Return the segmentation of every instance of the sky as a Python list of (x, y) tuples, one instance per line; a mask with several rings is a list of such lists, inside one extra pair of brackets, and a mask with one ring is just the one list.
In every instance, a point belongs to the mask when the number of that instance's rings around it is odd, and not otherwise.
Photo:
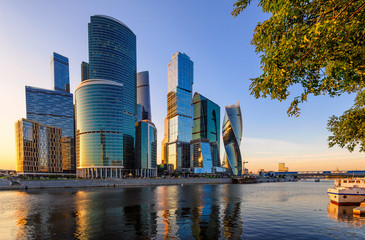
[[(200, 0), (153, 0), (108, 0), (102, 1), (42, 0), (2, 0), (0, 4), (0, 76), (1, 84), (0, 105), (1, 109), (0, 128), (0, 169), (15, 169), (16, 160), (14, 123), (18, 120), (26, 117), (25, 100), (25, 85), (51, 89), (50, 57), (53, 51), (69, 58), (70, 78), (70, 88), (72, 92), (81, 81), (80, 63), (88, 60), (88, 24), (91, 16), (99, 14), (111, 16), (125, 23), (137, 36), (137, 71), (149, 71), (150, 81), (152, 120), (158, 128), (158, 163), (160, 162), (161, 144), (163, 136), (167, 96), (167, 65), (174, 53), (178, 51), (187, 54), (194, 63), (194, 79), (193, 92), (198, 92), (221, 106), (221, 121), (225, 115), (224, 106), (240, 102), (243, 119), (243, 137), (241, 147), (245, 167), (254, 172), (259, 169), (277, 170), (279, 162), (285, 162), (290, 171), (319, 170), (347, 170), (364, 169), (364, 153), (355, 152), (351, 153), (338, 147), (328, 148), (327, 138), (331, 134), (326, 130), (328, 118), (333, 115), (340, 115), (353, 104), (354, 96), (348, 94), (335, 98), (325, 96), (309, 97), (308, 102), (303, 104), (301, 114), (298, 118), (288, 117), (286, 112), (291, 100), (281, 102), (269, 99), (256, 99), (249, 93), (250, 78), (260, 76), (260, 55), (255, 53), (255, 47), (250, 44), (255, 26), (270, 16), (261, 12), (256, 0), (239, 16), (235, 18), (230, 14), (235, 0), (216, 1)], [(300, 92), (300, 87), (293, 87), (291, 98)]]

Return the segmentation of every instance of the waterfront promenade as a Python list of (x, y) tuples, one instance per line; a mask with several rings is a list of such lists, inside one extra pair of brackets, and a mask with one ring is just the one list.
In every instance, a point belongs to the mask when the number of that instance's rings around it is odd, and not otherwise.
[(114, 187), (137, 186), (149, 186), (170, 185), (193, 184), (222, 184), (231, 183), (231, 178), (155, 178), (146, 178), (142, 179), (83, 179), (61, 180), (30, 180), (20, 181), (20, 185), (16, 184), (11, 186), (11, 182), (7, 180), (1, 179), (0, 184), (0, 190), (23, 189), (31, 189), (54, 188), (76, 188), (99, 187)]

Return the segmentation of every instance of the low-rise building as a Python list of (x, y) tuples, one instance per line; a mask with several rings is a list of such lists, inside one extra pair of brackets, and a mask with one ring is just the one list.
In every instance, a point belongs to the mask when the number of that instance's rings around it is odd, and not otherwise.
[(16, 145), (16, 151), (17, 159), (16, 170), (18, 174), (45, 173), (62, 173), (62, 129), (60, 128), (44, 125), (34, 121), (29, 120), (22, 118), (15, 123)]

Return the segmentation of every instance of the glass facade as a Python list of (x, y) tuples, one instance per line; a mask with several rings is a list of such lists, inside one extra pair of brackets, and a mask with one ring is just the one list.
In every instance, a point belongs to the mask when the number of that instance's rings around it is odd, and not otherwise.
[(137, 119), (136, 121), (138, 122), (142, 120), (142, 115), (143, 109), (142, 105), (138, 104), (137, 103), (136, 110), (136, 119)]
[[(118, 20), (108, 16), (99, 15), (91, 16), (91, 20), (88, 26), (89, 48), (89, 79), (100, 79), (112, 81), (124, 85), (118, 98), (119, 103), (113, 103), (122, 107), (116, 112), (111, 112), (106, 114), (111, 118), (104, 118), (102, 124), (107, 127), (110, 122), (116, 123), (119, 118), (123, 117), (123, 122), (119, 123), (124, 128), (118, 130), (122, 135), (122, 139), (118, 139), (120, 145), (118, 150), (123, 152), (122, 159), (118, 156), (113, 156), (118, 163), (121, 162), (125, 168), (133, 168), (135, 157), (134, 147), (135, 141), (136, 105), (137, 98), (136, 87), (136, 36), (125, 24)], [(103, 92), (107, 95), (112, 94), (107, 91)], [(95, 129), (99, 127), (94, 126)], [(113, 144), (114, 147), (118, 146)]]
[(190, 164), (193, 169), (194, 174), (195, 173), (212, 173), (213, 171), (213, 163), (211, 151), (211, 147), (208, 139), (197, 139), (191, 141), (190, 150), (190, 155), (191, 155), (190, 159), (191, 163)]
[(85, 62), (82, 62), (81, 65), (81, 81), (84, 81), (89, 79), (89, 64)]
[(63, 145), (62, 148), (66, 150), (63, 152), (63, 166), (64, 172), (75, 172), (76, 168), (75, 150), (74, 133), (74, 117), (73, 94), (60, 91), (55, 91), (27, 86), (25, 87), (26, 97), (26, 113), (27, 119), (46, 125), (61, 128), (62, 130), (62, 141)]
[(70, 93), (69, 72), (69, 63), (68, 58), (54, 52), (51, 58), (51, 71), (52, 89), (55, 90)]
[[(123, 112), (123, 85), (114, 81), (102, 80), (88, 80), (83, 82), (75, 89), (76, 113), (76, 120), (77, 158), (77, 166), (82, 168), (93, 166), (123, 166), (125, 160), (123, 156), (128, 156), (128, 154), (134, 154), (133, 148), (129, 149), (125, 141), (126, 137), (124, 133), (125, 126), (124, 123), (128, 115)], [(126, 151), (132, 151), (127, 154)]]
[(167, 151), (168, 135), (168, 125), (169, 121), (167, 117), (166, 117), (164, 121), (164, 137), (162, 141), (161, 148), (161, 163), (165, 165), (166, 163), (167, 165)]
[(25, 119), (21, 119), (15, 123), (16, 149), (17, 160), (16, 171), (20, 173), (35, 173), (39, 172), (48, 173), (62, 173), (62, 129), (37, 123), (37, 122)]
[(178, 52), (173, 55), (168, 67), (168, 100), (167, 104), (168, 132), (167, 157), (167, 164), (173, 164), (175, 169), (184, 168), (190, 168), (190, 142), (192, 138), (193, 117), (192, 96), (193, 74), (193, 63), (187, 55), (183, 53)]
[(223, 141), (226, 153), (225, 156), (225, 162), (232, 170), (233, 175), (242, 175), (242, 159), (240, 150), (240, 146), (242, 135), (242, 117), (239, 103), (225, 107), (226, 113), (224, 118), (223, 125), (222, 133)]
[(220, 107), (216, 104), (210, 100), (198, 93), (195, 93), (193, 99), (193, 125), (192, 138), (193, 140), (200, 139), (208, 139), (211, 144), (212, 150), (213, 167), (221, 167), (219, 154), (220, 138)]
[(151, 118), (151, 111), (150, 96), (149, 77), (149, 73), (148, 71), (145, 71), (137, 73), (137, 104), (140, 104), (142, 107), (142, 120), (147, 120), (152, 121)]
[(102, 79), (114, 81), (123, 84), (123, 110), (130, 115), (130, 122), (132, 122), (133, 132), (134, 128), (136, 112), (136, 49), (136, 36), (125, 24), (118, 20), (108, 16), (97, 15), (91, 16), (91, 20), (88, 26), (89, 48), (89, 79)]
[(157, 130), (154, 124), (148, 120), (144, 120), (136, 123), (136, 169), (156, 169), (157, 165), (156, 166), (157, 160)]

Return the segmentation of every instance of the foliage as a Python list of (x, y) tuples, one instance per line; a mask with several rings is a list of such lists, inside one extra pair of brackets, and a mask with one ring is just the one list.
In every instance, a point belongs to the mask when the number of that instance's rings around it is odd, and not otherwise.
[(329, 136), (329, 146), (332, 147), (337, 144), (341, 147), (346, 147), (351, 153), (358, 144), (360, 147), (360, 151), (365, 151), (365, 111), (364, 107), (365, 99), (365, 92), (359, 92), (355, 100), (354, 106), (350, 109), (344, 112), (342, 116), (338, 117), (333, 115), (328, 122), (328, 129), (332, 132), (333, 136)]
[[(351, 0), (259, 0), (259, 4), (264, 12), (271, 14), (270, 18), (262, 23), (258, 23), (255, 29), (253, 38), (251, 43), (256, 46), (256, 52), (260, 54), (263, 73), (259, 77), (253, 78), (250, 86), (251, 94), (257, 98), (269, 96), (280, 101), (287, 99), (290, 94), (290, 88), (295, 85), (301, 86), (302, 91), (299, 95), (294, 97), (288, 110), (288, 116), (299, 116), (300, 112), (299, 104), (307, 101), (309, 95), (328, 95), (332, 97), (347, 93), (358, 93), (358, 101), (363, 98), (365, 70), (365, 1)], [(339, 117), (334, 116), (329, 119), (328, 128), (334, 135), (329, 137), (330, 147), (338, 144), (342, 147), (346, 146), (351, 152), (356, 144), (361, 144), (361, 151), (365, 151), (363, 133), (360, 127), (364, 125), (364, 105), (359, 106), (355, 105)], [(239, 0), (234, 5), (232, 15), (237, 16), (250, 4), (252, 0)]]

